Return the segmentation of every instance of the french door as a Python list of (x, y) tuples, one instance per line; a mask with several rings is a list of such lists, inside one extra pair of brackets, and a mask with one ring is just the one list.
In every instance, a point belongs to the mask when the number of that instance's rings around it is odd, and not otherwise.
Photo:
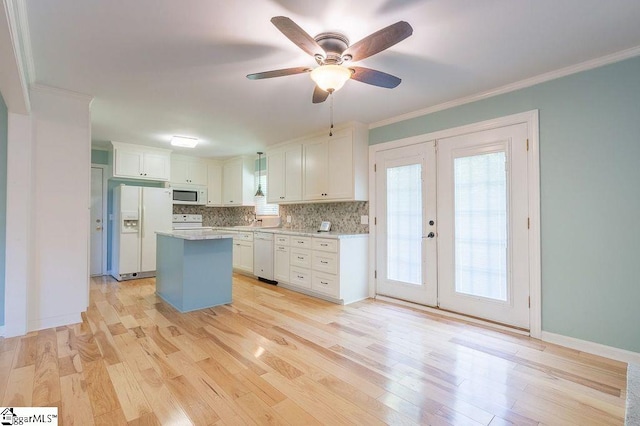
[(377, 293), (383, 295), (432, 306), (525, 329), (529, 328), (528, 182), (527, 159), (527, 124), (518, 124), (376, 152), (376, 249)]
[(433, 306), (437, 305), (437, 287), (435, 223), (436, 213), (436, 191), (435, 146), (434, 141), (386, 151), (378, 152), (376, 156), (376, 186), (378, 193), (376, 210), (381, 213), (377, 215), (377, 293), (384, 295)]
[(446, 309), (526, 329), (529, 329), (528, 215), (527, 124), (520, 124), (438, 140), (438, 185), (439, 307)]

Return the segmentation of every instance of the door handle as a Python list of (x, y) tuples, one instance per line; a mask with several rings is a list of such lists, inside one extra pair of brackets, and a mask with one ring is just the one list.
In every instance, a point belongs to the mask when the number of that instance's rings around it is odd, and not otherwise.
[(434, 232), (430, 232), (427, 236), (427, 238), (434, 238), (435, 236)]

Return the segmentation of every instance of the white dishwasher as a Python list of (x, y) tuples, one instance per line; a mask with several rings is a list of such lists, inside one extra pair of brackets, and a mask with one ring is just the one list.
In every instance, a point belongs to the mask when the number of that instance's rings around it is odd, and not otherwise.
[(258, 277), (260, 281), (266, 282), (272, 284), (277, 284), (277, 281), (274, 281), (274, 262), (273, 249), (274, 245), (273, 240), (273, 233), (265, 232), (254, 232), (254, 274)]

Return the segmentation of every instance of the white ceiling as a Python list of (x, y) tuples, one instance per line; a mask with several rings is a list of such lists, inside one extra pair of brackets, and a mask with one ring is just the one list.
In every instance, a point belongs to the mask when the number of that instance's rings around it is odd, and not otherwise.
[(640, 0), (370, 0), (366, 1), (226, 0), (26, 0), (36, 82), (92, 95), (92, 139), (97, 147), (111, 140), (168, 148), (171, 135), (193, 136), (203, 140), (196, 150), (176, 149), (181, 152), (210, 158), (252, 153), (267, 146), (328, 128), (330, 103), (311, 104), (313, 85), (307, 74), (253, 81), (246, 79), (247, 73), (315, 64), (314, 60), (293, 44), (270, 23), (271, 16), (288, 16), (311, 35), (337, 29), (353, 42), (401, 19), (409, 22), (414, 30), (412, 37), (358, 64), (402, 77), (402, 84), (391, 91), (350, 80), (334, 97), (335, 123), (354, 121), (371, 123), (481, 92), (640, 45)]

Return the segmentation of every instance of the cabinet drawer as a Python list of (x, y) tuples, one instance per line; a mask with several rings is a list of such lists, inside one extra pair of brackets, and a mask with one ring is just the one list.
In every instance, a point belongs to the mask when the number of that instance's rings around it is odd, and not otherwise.
[(286, 235), (275, 235), (275, 236), (274, 240), (276, 245), (284, 245), (289, 246), (290, 244), (290, 236)]
[(313, 250), (319, 250), (328, 252), (337, 253), (338, 243), (337, 239), (313, 238), (312, 245)]
[(310, 289), (312, 287), (311, 282), (311, 270), (305, 269), (290, 267), (290, 283), (294, 285)]
[(322, 252), (318, 251), (313, 251), (312, 258), (312, 264), (313, 270), (334, 274), (337, 274), (338, 270), (338, 263), (337, 254), (335, 253)]
[(308, 237), (291, 237), (290, 244), (293, 247), (305, 248), (309, 248), (310, 249), (312, 245), (312, 238)]
[(304, 268), (311, 268), (312, 264), (311, 257), (311, 251), (303, 249), (291, 248), (290, 262), (292, 266), (298, 266)]
[(277, 252), (282, 252), (287, 253), (288, 256), (291, 249), (287, 246), (276, 243), (274, 246), (274, 250)]
[(314, 271), (312, 275), (312, 284), (311, 286), (312, 290), (334, 297), (339, 298), (339, 284), (337, 276), (318, 272)]
[(253, 241), (253, 232), (238, 232), (237, 234), (232, 237), (236, 240), (249, 241)]

